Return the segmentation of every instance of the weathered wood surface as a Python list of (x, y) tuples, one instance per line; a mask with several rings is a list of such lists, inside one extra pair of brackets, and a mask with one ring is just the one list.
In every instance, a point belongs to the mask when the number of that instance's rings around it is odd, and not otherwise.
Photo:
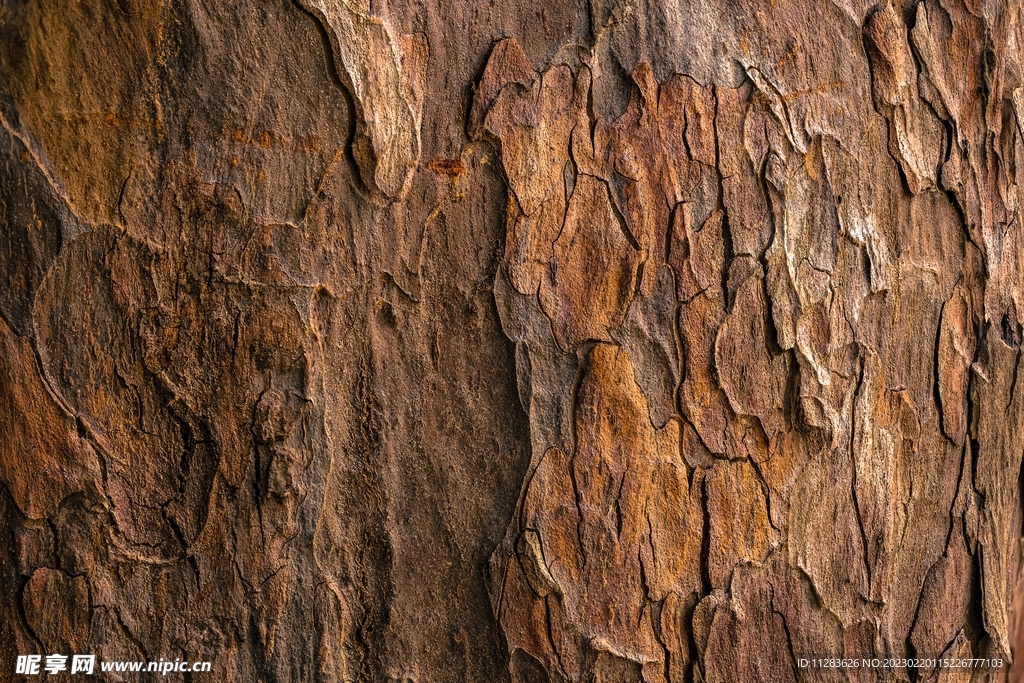
[[(1024, 657), (1021, 472), (1024, 449), (1024, 387), (1020, 387), (1024, 267), (1017, 161), (1024, 162), (1024, 10), (1013, 0), (674, 2), (591, 0), (508, 3), (299, 0), (161, 3), (0, 0), (0, 680), (7, 680), (16, 653), (92, 652), (106, 659), (208, 658), (221, 681), (979, 681), (997, 678), (915, 667), (847, 673), (799, 670), (798, 657)], [(999, 677), (1018, 681), (1021, 663)]]

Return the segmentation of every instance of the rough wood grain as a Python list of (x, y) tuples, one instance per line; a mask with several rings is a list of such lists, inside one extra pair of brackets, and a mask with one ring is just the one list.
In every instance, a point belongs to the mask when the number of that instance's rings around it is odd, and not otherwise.
[[(1011, 0), (655, 2), (651, 0), (564, 0), (519, 3), (296, 0), (161, 3), (0, 0), (0, 680), (8, 680), (17, 653), (91, 652), (103, 659), (210, 659), (216, 681), (617, 682), (1021, 680), (1024, 621), (1024, 390), (1020, 386), (1024, 269), (1017, 163), (1024, 158), (1024, 12)], [(963, 673), (924, 667), (830, 671), (800, 669), (799, 658), (1003, 657), (1006, 668)]]

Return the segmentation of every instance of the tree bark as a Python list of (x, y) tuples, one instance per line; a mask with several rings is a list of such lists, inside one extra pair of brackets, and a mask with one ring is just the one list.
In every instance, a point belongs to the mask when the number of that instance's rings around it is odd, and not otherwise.
[[(1024, 247), (1016, 170), (1024, 155), (1024, 11), (1012, 0), (656, 2), (652, 0), (561, 0), (517, 3), (302, 0), (156, 3), (0, 0), (0, 681), (10, 679), (17, 654), (92, 653), (106, 660), (211, 660), (211, 674), (170, 674), (165, 680), (632, 682), (1021, 680), (1023, 636), (1022, 529)], [(1003, 667), (943, 668), (932, 659), (1001, 658)], [(847, 669), (814, 668), (827, 658), (855, 659)], [(909, 660), (871, 668), (871, 658)]]

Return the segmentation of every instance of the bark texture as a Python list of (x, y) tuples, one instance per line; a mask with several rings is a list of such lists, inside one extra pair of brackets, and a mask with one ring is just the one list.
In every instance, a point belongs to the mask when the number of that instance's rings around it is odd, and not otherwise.
[(208, 659), (218, 681), (570, 682), (901, 681), (1021, 680), (1022, 664), (969, 673), (922, 667), (830, 671), (799, 669), (800, 657), (1024, 657), (1022, 528), (1024, 248), (1016, 162), (1024, 162), (1024, 12), (1016, 0), (525, 1), (285, 0), (202, 2), (0, 0), (0, 680), (8, 680), (16, 654), (90, 652), (104, 659)]

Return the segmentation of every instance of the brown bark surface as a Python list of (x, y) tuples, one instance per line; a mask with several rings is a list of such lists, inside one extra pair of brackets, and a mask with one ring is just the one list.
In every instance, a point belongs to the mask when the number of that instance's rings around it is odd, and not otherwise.
[[(607, 683), (1020, 680), (1024, 655), (1022, 527), (1024, 248), (1016, 162), (1024, 162), (1024, 11), (1016, 0), (525, 1), (285, 0), (206, 2), (0, 0), (0, 680), (12, 680), (16, 654), (94, 653), (102, 660), (210, 659), (214, 672), (160, 680)], [(800, 668), (800, 658), (1003, 658), (1003, 670), (952, 671), (926, 665), (828, 670)], [(146, 674), (100, 675), (107, 680), (147, 680)]]

